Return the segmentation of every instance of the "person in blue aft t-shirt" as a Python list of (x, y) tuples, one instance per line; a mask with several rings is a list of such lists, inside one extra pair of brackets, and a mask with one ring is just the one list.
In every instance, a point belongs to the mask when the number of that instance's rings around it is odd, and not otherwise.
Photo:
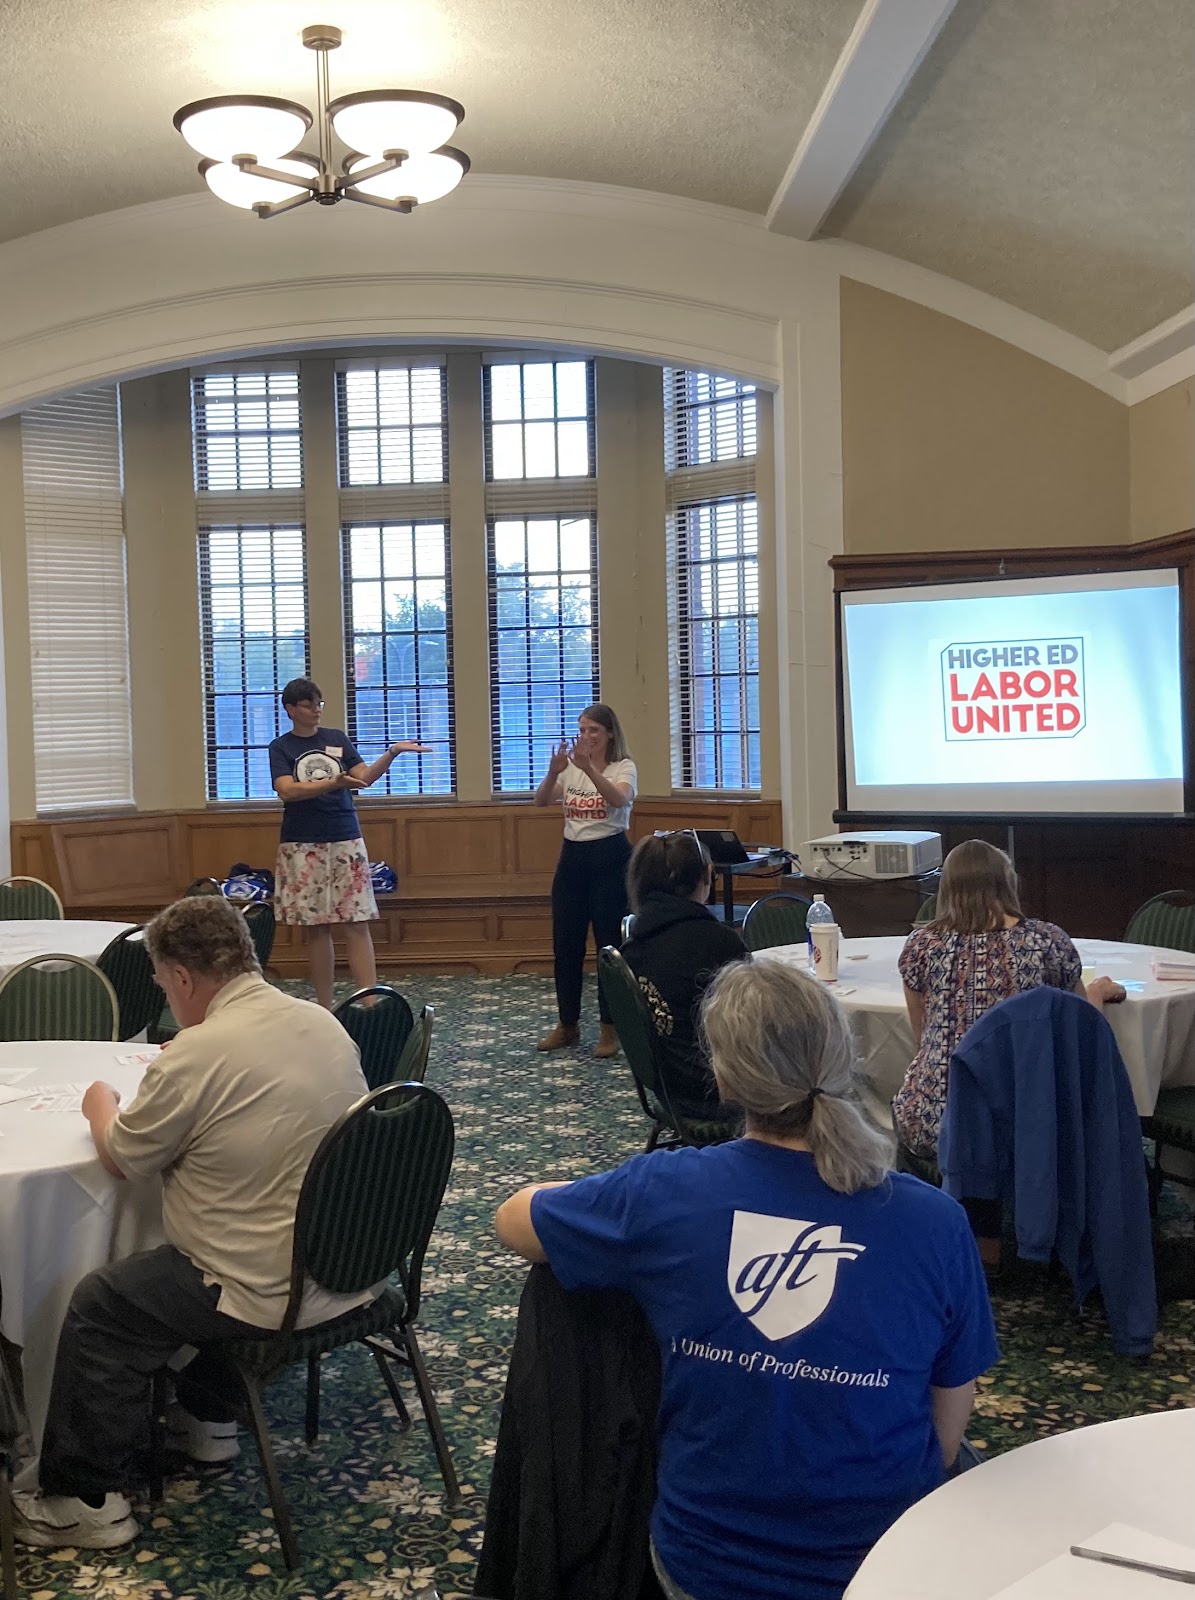
[(668, 1600), (838, 1600), (869, 1548), (909, 1506), (940, 1484), (957, 1456), (973, 1403), (975, 1380), (999, 1359), (987, 1291), (972, 1232), (962, 1208), (939, 1190), (890, 1168), (891, 1141), (867, 1120), (854, 1099), (852, 1038), (845, 1015), (821, 983), (777, 963), (760, 960), (723, 967), (705, 993), (701, 1023), (721, 1096), (744, 1112), (746, 1136), (721, 1145), (638, 1155), (610, 1173), (521, 1189), (500, 1207), (495, 1224), (501, 1240), (531, 1262), (546, 1262), (568, 1290), (623, 1289), (635, 1296), (652, 1325), (662, 1357), (658, 1489), (651, 1527), (653, 1558)]

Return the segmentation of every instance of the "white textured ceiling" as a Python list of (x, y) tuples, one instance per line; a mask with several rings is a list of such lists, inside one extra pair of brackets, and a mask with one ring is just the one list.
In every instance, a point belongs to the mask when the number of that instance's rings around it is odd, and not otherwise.
[(178, 105), (217, 93), (258, 92), (314, 103), (314, 58), (299, 42), (303, 25), (326, 20), (344, 29), (344, 45), (329, 58), (333, 96), (371, 87), (420, 87), (451, 95), (467, 107), (457, 141), (481, 172), (552, 176), (653, 189), (763, 212), (860, 11), (860, 0), (330, 0), (102, 0), (0, 0), (0, 239), (94, 213), (202, 188), (195, 157), (170, 125)]
[[(302, 25), (327, 20), (345, 29), (345, 46), (331, 57), (333, 94), (382, 85), (433, 89), (461, 99), (468, 112), (458, 138), (479, 172), (529, 174), (628, 185), (765, 212), (860, 12), (862, 0), (332, 0), (43, 0), (0, 0), (0, 240), (119, 207), (200, 190), (194, 155), (170, 126), (179, 104), (216, 93), (263, 92), (313, 103), (313, 58), (298, 42)], [(1195, 299), (1195, 105), (1191, 0), (962, 0), (822, 229), (970, 283), (1110, 350), (1134, 338)]]
[(1195, 294), (1195, 19), (1189, 0), (962, 0), (821, 230), (918, 263), (989, 292), (1109, 350), (1128, 342), (1191, 303)]

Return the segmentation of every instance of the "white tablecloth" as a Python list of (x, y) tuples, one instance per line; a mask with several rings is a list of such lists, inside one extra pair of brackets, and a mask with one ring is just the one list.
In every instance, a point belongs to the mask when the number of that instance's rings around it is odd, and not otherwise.
[[(1154, 955), (1190, 960), (1189, 954), (1130, 944), (1078, 939), (1076, 944), (1085, 967), (1123, 982), (1143, 983), (1142, 989), (1132, 988), (1124, 1002), (1103, 1007), (1127, 1066), (1139, 1113), (1147, 1116), (1154, 1108), (1160, 1087), (1195, 1086), (1195, 982), (1157, 982), (1152, 975)], [(915, 1050), (897, 965), (905, 937), (889, 936), (842, 941), (838, 983), (833, 986), (850, 1015), (860, 1049), (861, 1071), (877, 1104), (887, 1105), (899, 1088)], [(759, 955), (807, 967), (806, 945), (776, 947)]]
[[(952, 1480), (907, 1511), (869, 1553), (846, 1592), (846, 1600), (993, 1600), (1001, 1591), (1116, 1522), (1190, 1546), (1195, 1533), (1195, 1411), (1186, 1409), (1146, 1415), (1082, 1428), (1034, 1442), (994, 1458)], [(1097, 1600), (1107, 1597), (1173, 1599), (1192, 1593), (1188, 1585), (1098, 1564), (1075, 1561), (1077, 1587), (1064, 1590)], [(1063, 1577), (1040, 1592), (1059, 1595)]]
[[(126, 1058), (151, 1052), (144, 1044), (83, 1041), (0, 1043), (0, 1108), (0, 1330), (9, 1341), (22, 1347), (27, 1406), (35, 1438), (41, 1437), (58, 1334), (73, 1288), (86, 1273), (110, 1261), (162, 1243), (160, 1182), (119, 1182), (103, 1170), (95, 1154), (88, 1126), (78, 1110), (35, 1109), (36, 1099), (6, 1100), (9, 1094), (31, 1095), (60, 1084), (85, 1083), (101, 1078), (114, 1084), (126, 1104), (139, 1085), (145, 1065), (128, 1063)], [(28, 1067), (34, 1071), (14, 1083), (13, 1075)]]
[(24, 961), (52, 953), (70, 954), (94, 961), (117, 935), (136, 925), (121, 922), (100, 920), (84, 921), (41, 919), (0, 921), (0, 976)]

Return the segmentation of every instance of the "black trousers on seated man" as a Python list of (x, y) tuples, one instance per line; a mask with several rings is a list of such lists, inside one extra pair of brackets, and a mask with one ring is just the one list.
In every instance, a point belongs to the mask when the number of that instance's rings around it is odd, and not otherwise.
[[(218, 1312), (219, 1285), (205, 1285), (200, 1271), (175, 1247), (168, 1245), (111, 1264), (89, 1274), (76, 1286), (60, 1336), (39, 1465), (40, 1486), (45, 1493), (90, 1499), (125, 1489), (147, 1441), (152, 1378), (183, 1347), (236, 1338), (261, 1337), (262, 1330)], [(193, 1415), (207, 1422), (231, 1422), (241, 1392), (234, 1372), (202, 1351), (176, 1378), (179, 1402)]]

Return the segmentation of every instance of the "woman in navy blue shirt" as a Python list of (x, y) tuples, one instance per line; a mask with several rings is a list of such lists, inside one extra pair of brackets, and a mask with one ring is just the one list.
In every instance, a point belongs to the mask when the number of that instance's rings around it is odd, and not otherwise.
[(839, 1600), (867, 1550), (909, 1506), (937, 1486), (956, 1457), (974, 1398), (974, 1382), (998, 1357), (984, 1277), (966, 1215), (948, 1195), (890, 1168), (891, 1140), (868, 1121), (854, 1099), (852, 1038), (844, 1014), (820, 982), (759, 958), (724, 967), (707, 990), (701, 1018), (720, 1095), (745, 1113), (746, 1137), (716, 1146), (639, 1155), (613, 1171), (562, 1185), (532, 1185), (507, 1200), (496, 1216), (499, 1238), (532, 1262), (547, 1261), (566, 1290), (623, 1289), (638, 1299), (654, 1330), (662, 1360), (658, 1487), (651, 1528), (653, 1557), (668, 1600)]
[(275, 905), (280, 922), (304, 926), (312, 981), (318, 1002), (329, 1009), (333, 1006), (335, 959), (332, 931), (337, 924), (344, 928), (350, 974), (359, 989), (376, 984), (376, 968), (369, 922), (378, 917), (367, 857), (352, 795), (382, 777), (399, 753), (424, 751), (425, 747), (412, 741), (398, 741), (368, 765), (342, 730), (321, 727), (322, 693), (313, 680), (302, 678), (289, 681), (282, 692), (282, 707), (292, 722), (292, 731), (273, 740), (269, 747), (272, 785), (285, 806), (276, 869)]

